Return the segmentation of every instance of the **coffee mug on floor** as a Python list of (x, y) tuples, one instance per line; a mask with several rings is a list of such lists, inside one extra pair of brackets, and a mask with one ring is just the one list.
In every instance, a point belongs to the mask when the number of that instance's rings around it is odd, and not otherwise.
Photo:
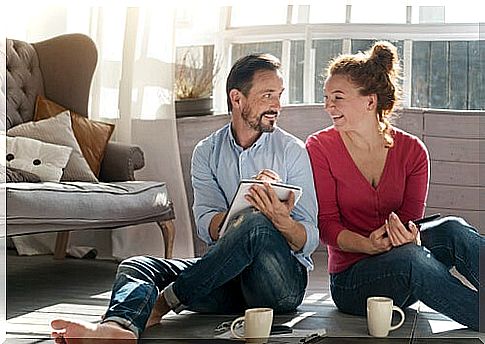
[[(377, 337), (386, 337), (390, 331), (398, 329), (404, 323), (405, 317), (404, 312), (398, 307), (393, 305), (393, 299), (386, 297), (369, 297), (367, 300), (367, 320), (369, 335)], [(396, 311), (400, 313), (401, 319), (397, 325), (391, 327), (393, 311)]]
[[(253, 308), (245, 310), (245, 315), (234, 320), (231, 325), (231, 333), (236, 337), (246, 339), (247, 342), (262, 343), (269, 337), (273, 319), (273, 309), (269, 308)], [(244, 331), (240, 331), (240, 328), (236, 328), (240, 323), (244, 324)]]

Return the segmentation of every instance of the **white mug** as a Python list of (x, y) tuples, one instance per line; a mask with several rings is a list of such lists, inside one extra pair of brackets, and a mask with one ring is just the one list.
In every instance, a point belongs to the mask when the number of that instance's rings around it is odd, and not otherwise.
[[(404, 312), (398, 307), (393, 305), (393, 299), (386, 297), (369, 297), (367, 300), (367, 322), (369, 334), (375, 337), (386, 337), (390, 331), (398, 329), (404, 323), (405, 317)], [(399, 312), (401, 316), (400, 322), (396, 326), (391, 326), (393, 311)]]
[[(270, 334), (273, 318), (273, 309), (269, 308), (253, 308), (245, 310), (245, 315), (234, 320), (231, 325), (231, 333), (236, 337), (246, 339), (246, 342), (251, 343), (261, 343), (266, 342)], [(244, 333), (242, 334), (235, 328), (239, 323), (244, 323)]]

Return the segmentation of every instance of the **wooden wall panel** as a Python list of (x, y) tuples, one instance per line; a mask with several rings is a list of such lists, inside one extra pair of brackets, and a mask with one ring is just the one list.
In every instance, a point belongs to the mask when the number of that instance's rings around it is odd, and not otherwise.
[(436, 184), (430, 183), (428, 202), (427, 201), (429, 207), (435, 207), (452, 209), (475, 210), (480, 210), (480, 193), (485, 191), (485, 187), (475, 187), (455, 186)]
[(445, 138), (424, 136), (424, 142), (428, 148), (431, 160), (462, 162), (476, 163), (480, 161), (479, 151), (480, 141), (484, 140), (473, 139)]
[(485, 167), (481, 167), (481, 165), (477, 163), (462, 163), (458, 162), (436, 161), (431, 160), (431, 182), (438, 184), (444, 184), (462, 186), (480, 186), (480, 169)]
[(468, 114), (459, 113), (453, 114), (445, 114), (425, 112), (424, 119), (424, 136), (434, 136), (454, 138), (465, 138), (476, 139), (480, 138), (480, 120), (484, 121), (483, 113), (475, 112)]
[(395, 126), (420, 138), (422, 138), (423, 132), (423, 109), (404, 109), (406, 110), (399, 111), (393, 122)]
[(305, 142), (309, 135), (322, 129), (332, 125), (332, 122), (328, 114), (325, 112), (322, 104), (316, 105), (299, 105), (287, 106), (282, 109), (280, 117), (278, 120), (278, 126), (296, 136)]

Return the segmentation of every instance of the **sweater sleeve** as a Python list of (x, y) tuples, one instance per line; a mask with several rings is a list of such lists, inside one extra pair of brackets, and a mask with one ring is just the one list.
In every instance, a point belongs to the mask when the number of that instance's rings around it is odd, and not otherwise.
[(336, 189), (336, 183), (332, 175), (327, 155), (322, 143), (319, 141), (318, 136), (314, 135), (307, 138), (306, 146), (309, 153), (314, 179), (315, 188), (318, 202), (318, 226), (320, 235), (320, 239), (323, 244), (327, 244), (331, 246), (338, 247), (337, 238), (341, 231), (345, 229), (340, 220), (340, 213), (337, 202)]
[(417, 138), (414, 137), (414, 141), (407, 145), (408, 149), (408, 153), (406, 161), (401, 162), (406, 165), (407, 176), (402, 205), (396, 212), (403, 223), (420, 218), (424, 215), (429, 184), (429, 159), (428, 152), (423, 142)]

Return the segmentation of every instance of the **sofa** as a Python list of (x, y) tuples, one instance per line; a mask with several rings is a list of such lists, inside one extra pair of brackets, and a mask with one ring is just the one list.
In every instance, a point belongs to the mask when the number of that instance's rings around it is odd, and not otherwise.
[[(7, 147), (6, 217), (8, 237), (38, 233), (57, 232), (54, 257), (61, 259), (65, 257), (70, 231), (107, 230), (145, 223), (156, 222), (160, 228), (164, 241), (164, 257), (172, 257), (175, 228), (173, 222), (175, 214), (166, 183), (159, 181), (136, 181), (134, 172), (144, 167), (144, 155), (140, 147), (111, 141), (110, 137), (114, 128), (112, 124), (88, 120), (88, 104), (92, 79), (97, 62), (97, 50), (93, 41), (87, 36), (80, 34), (66, 34), (35, 43), (31, 43), (10, 39), (6, 40), (6, 123)], [(65, 164), (61, 168), (55, 164)], [(30, 154), (35, 156), (23, 159)], [(21, 162), (25, 164), (13, 165)]]

